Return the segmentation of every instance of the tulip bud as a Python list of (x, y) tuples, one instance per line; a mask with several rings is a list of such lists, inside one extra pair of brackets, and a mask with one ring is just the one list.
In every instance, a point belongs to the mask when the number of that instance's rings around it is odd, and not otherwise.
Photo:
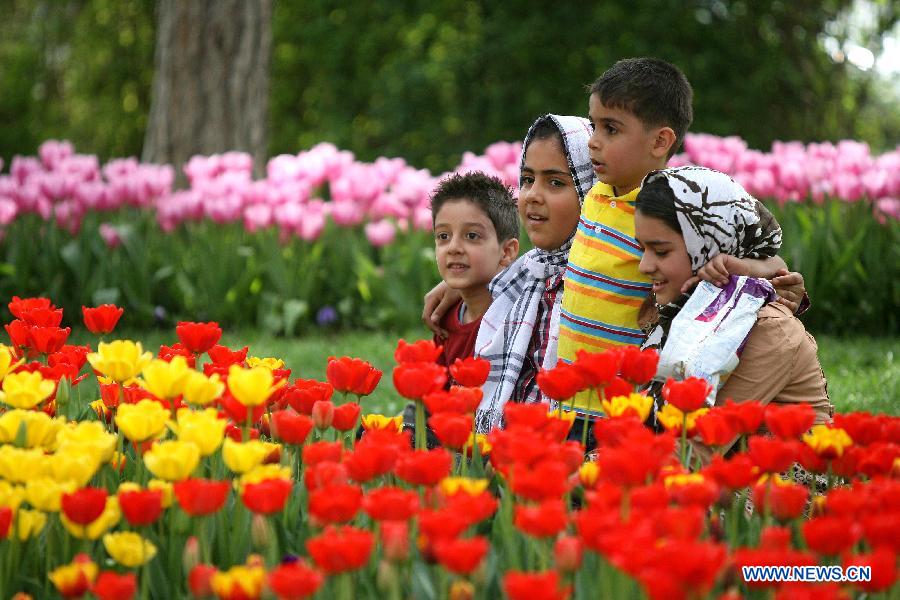
[(328, 428), (332, 425), (334, 414), (334, 404), (330, 401), (321, 400), (314, 403), (312, 410), (312, 416), (315, 427), (320, 430), (324, 430)]
[(574, 572), (578, 570), (582, 562), (583, 550), (582, 542), (578, 537), (572, 536), (562, 536), (556, 542), (554, 546), (554, 561), (558, 569), (562, 572)]
[(408, 523), (404, 521), (385, 521), (380, 524), (380, 532), (384, 558), (390, 561), (402, 561), (407, 559), (409, 555), (410, 544)]
[(465, 580), (459, 579), (454, 581), (450, 588), (449, 595), (449, 600), (472, 600), (474, 597), (474, 587), (472, 583)]
[(383, 560), (379, 562), (377, 570), (376, 581), (378, 588), (382, 590), (389, 590), (395, 587), (398, 584), (396, 568), (388, 561)]
[(270, 417), (268, 413), (264, 413), (260, 418), (257, 424), (259, 430), (261, 434), (271, 439), (272, 435), (270, 424)]
[(190, 536), (187, 540), (185, 544), (182, 556), (182, 563), (184, 571), (190, 573), (200, 562), (200, 555), (199, 542), (197, 536)]
[(189, 572), (188, 581), (189, 587), (191, 592), (195, 598), (202, 598), (211, 597), (213, 593), (212, 586), (212, 579), (217, 570), (214, 566), (206, 564), (198, 564)]
[(259, 514), (254, 514), (251, 523), (251, 538), (254, 548), (262, 550), (268, 547), (272, 539), (272, 530), (267, 518)]

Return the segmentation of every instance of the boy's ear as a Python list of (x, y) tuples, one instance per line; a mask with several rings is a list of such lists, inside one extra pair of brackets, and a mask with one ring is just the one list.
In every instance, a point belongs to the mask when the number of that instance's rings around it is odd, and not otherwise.
[(519, 252), (519, 241), (515, 238), (511, 238), (501, 243), (502, 254), (500, 262), (501, 266), (506, 267), (513, 263), (517, 257)]
[(663, 158), (667, 157), (670, 150), (676, 142), (676, 135), (673, 129), (669, 127), (663, 127), (658, 130), (652, 146), (651, 153), (658, 158)]

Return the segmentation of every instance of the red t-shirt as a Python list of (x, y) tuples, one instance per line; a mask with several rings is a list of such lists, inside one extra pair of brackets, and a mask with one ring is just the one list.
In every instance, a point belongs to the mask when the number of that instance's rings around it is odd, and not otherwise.
[[(443, 328), (447, 330), (449, 336), (445, 339), (434, 336), (434, 344), (443, 345), (444, 349), (436, 362), (448, 368), (457, 358), (473, 357), (481, 317), (469, 323), (461, 323), (459, 319), (459, 311), (462, 304), (461, 300), (448, 310), (441, 323)], [(448, 381), (448, 387), (454, 382)]]

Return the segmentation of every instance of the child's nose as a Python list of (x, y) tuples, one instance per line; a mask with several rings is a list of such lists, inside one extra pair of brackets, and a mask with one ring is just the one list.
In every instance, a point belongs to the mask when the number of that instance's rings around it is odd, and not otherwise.
[(652, 262), (648, 257), (646, 253), (644, 253), (641, 258), (639, 265), (639, 270), (641, 273), (648, 274), (652, 273), (656, 269)]

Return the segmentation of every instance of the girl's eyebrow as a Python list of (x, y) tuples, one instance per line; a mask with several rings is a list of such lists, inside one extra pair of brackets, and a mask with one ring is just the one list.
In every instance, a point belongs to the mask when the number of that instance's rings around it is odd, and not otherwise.
[[(565, 175), (571, 177), (571, 173), (567, 170), (564, 171), (555, 169), (546, 169), (539, 172), (548, 175)], [(533, 173), (536, 171), (527, 165), (522, 167), (521, 171), (527, 171)]]
[(647, 241), (641, 241), (639, 242), (646, 246), (651, 245), (656, 246), (665, 245), (669, 245), (673, 243), (673, 242), (665, 240), (649, 240)]

